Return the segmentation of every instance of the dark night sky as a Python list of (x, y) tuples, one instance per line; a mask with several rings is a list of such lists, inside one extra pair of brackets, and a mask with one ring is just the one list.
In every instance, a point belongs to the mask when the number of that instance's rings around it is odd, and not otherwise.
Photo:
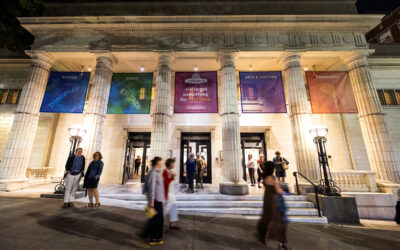
[(400, 0), (358, 0), (357, 3), (357, 7), (360, 14), (377, 13), (384, 14), (389, 13), (395, 9), (400, 6)]

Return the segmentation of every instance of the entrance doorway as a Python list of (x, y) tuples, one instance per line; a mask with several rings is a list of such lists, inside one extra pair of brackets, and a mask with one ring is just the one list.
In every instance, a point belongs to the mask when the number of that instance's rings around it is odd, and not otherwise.
[[(249, 154), (252, 154), (254, 160), (258, 160), (261, 154), (265, 155), (264, 156), (264, 160), (266, 160), (267, 159), (265, 137), (264, 133), (241, 133), (242, 162), (242, 166), (245, 167), (245, 163)], [(242, 173), (244, 174), (243, 178), (246, 180), (248, 179), (246, 173)]]
[(149, 170), (150, 148), (150, 144), (151, 132), (129, 132), (127, 141), (126, 145), (123, 176), (122, 180), (122, 184), (124, 184), (130, 180), (135, 180), (139, 181), (143, 183), (146, 175)]
[(181, 141), (180, 174), (180, 182), (185, 184), (186, 180), (186, 176), (184, 172), (184, 165), (190, 154), (190, 153), (194, 153), (196, 159), (198, 152), (206, 161), (206, 170), (204, 171), (203, 180), (204, 183), (212, 183), (212, 175), (211, 152), (211, 133), (181, 133)]

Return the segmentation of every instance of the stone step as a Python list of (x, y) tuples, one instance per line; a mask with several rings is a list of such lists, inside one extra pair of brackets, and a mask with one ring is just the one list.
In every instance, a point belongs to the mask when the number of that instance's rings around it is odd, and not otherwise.
[[(262, 209), (260, 208), (196, 208), (178, 207), (178, 211), (183, 212), (196, 212), (200, 213), (219, 214), (229, 214), (250, 215), (261, 215), (262, 213)], [(318, 216), (318, 212), (317, 209), (311, 208), (290, 208), (286, 211), (287, 216)]]
[[(193, 194), (195, 195), (187, 194), (177, 194), (176, 197), (177, 201), (203, 201), (201, 200), (211, 201), (263, 201), (263, 196), (261, 195), (234, 196), (223, 195), (217, 194), (214, 195), (210, 194), (204, 195)], [(113, 194), (101, 193), (101, 197), (113, 199), (130, 200), (146, 200), (146, 196), (139, 194)], [(300, 195), (301, 196), (295, 195), (284, 195), (285, 201), (308, 201), (307, 197)]]
[[(177, 200), (177, 204), (178, 208), (184, 207), (187, 208), (228, 208), (232, 207), (253, 208), (263, 208), (263, 201), (212, 201), (208, 200), (184, 201)], [(310, 202), (306, 201), (286, 201), (285, 203), (288, 208), (314, 208), (314, 204)], [(138, 201), (129, 201), (138, 205), (146, 205), (148, 201), (142, 200)]]

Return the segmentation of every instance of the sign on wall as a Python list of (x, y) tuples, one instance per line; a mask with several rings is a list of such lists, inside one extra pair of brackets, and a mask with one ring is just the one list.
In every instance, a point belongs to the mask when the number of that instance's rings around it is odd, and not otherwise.
[(176, 113), (218, 113), (218, 93), (217, 76), (217, 72), (213, 71), (214, 72), (175, 72), (175, 88), (174, 111)]
[(108, 114), (150, 114), (151, 96), (153, 78), (153, 73), (116, 73), (113, 74), (108, 105)]
[(306, 77), (309, 89), (311, 105), (313, 113), (357, 113), (357, 109), (348, 73), (343, 71), (306, 71)]
[(287, 113), (281, 71), (269, 71), (267, 72), (239, 72), (240, 85), (241, 101), (242, 113)]
[(89, 72), (81, 73), (83, 72), (51, 72), (46, 88), (45, 94), (42, 103), (41, 107), (40, 112), (61, 113), (82, 113), (84, 108), (85, 100), (90, 76)]

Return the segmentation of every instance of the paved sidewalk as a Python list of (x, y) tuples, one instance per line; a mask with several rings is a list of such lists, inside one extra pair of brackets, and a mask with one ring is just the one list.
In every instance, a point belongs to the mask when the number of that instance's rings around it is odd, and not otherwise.
[[(103, 206), (97, 209), (85, 208), (83, 204), (77, 204), (76, 208), (64, 209), (60, 208), (62, 201), (39, 198), (22, 198), (0, 197), (0, 249), (4, 250), (19, 249), (54, 250), (113, 249), (139, 249), (150, 248), (135, 236), (145, 224), (144, 212), (120, 208)], [(289, 240), (293, 249), (400, 249), (400, 227), (393, 222), (375, 221), (363, 221), (363, 225), (339, 225), (333, 224), (323, 225), (292, 223), (289, 227)], [(167, 249), (180, 250), (197, 249), (201, 250), (224, 249), (268, 249), (256, 241), (254, 233), (257, 221), (252, 220), (219, 218), (211, 218), (191, 215), (193, 216), (181, 216), (182, 231), (169, 231), (166, 226), (165, 235), (166, 244), (160, 246), (153, 246), (154, 249)], [(273, 243), (271, 249), (277, 249)]]

